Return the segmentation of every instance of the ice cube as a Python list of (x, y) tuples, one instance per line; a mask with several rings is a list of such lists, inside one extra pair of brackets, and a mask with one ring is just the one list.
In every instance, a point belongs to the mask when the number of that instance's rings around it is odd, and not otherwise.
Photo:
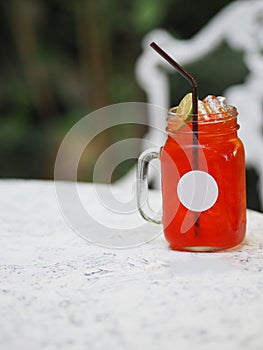
[(206, 103), (202, 101), (198, 100), (198, 108), (199, 120), (203, 120), (201, 119), (207, 120), (209, 119), (209, 115), (210, 111), (206, 108)]
[(221, 96), (217, 97), (212, 95), (208, 95), (204, 100), (211, 110), (211, 113), (215, 113), (217, 114), (217, 118), (223, 118), (227, 112), (229, 108), (225, 98)]
[(219, 96), (217, 98), (222, 108), (222, 110), (223, 112), (228, 114), (231, 115), (237, 115), (237, 111), (236, 107), (229, 105), (225, 97)]
[(212, 95), (208, 95), (204, 100), (210, 108), (212, 111), (212, 113), (218, 113), (222, 112), (222, 108), (216, 96)]
[(217, 96), (217, 99), (221, 107), (222, 107), (223, 111), (227, 112), (229, 108), (226, 98), (222, 96)]
[(228, 103), (225, 97), (221, 96), (208, 95), (208, 96), (203, 99), (202, 101), (198, 100), (198, 108), (199, 120), (219, 119), (224, 118), (228, 115), (237, 115), (237, 113), (236, 108), (228, 104)]

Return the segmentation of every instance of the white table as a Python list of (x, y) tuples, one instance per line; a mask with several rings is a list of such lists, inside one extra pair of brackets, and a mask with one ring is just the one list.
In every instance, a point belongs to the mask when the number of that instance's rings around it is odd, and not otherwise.
[[(217, 253), (192, 253), (171, 251), (161, 235), (146, 244), (124, 249), (104, 248), (87, 242), (78, 236), (66, 223), (58, 208), (53, 183), (43, 181), (1, 180), (0, 185), (1, 192), (0, 205), (0, 270), (0, 350), (97, 349), (145, 349), (179, 349), (221, 349), (263, 349), (263, 214), (248, 210), (248, 231), (245, 243), (236, 250)], [(82, 183), (79, 191), (89, 197), (90, 206), (94, 208), (91, 185)], [(155, 228), (146, 224), (147, 231)]]

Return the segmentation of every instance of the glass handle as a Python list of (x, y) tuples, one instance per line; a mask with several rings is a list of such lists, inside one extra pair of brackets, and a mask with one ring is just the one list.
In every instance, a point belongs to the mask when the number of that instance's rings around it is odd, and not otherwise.
[(155, 159), (159, 159), (159, 150), (154, 149), (150, 149), (143, 152), (140, 156), (138, 160), (137, 169), (137, 200), (138, 208), (139, 212), (143, 218), (147, 221), (152, 223), (161, 224), (162, 220), (162, 212), (156, 212), (150, 207), (148, 195), (149, 193), (148, 179), (148, 175), (149, 165), (151, 161)]

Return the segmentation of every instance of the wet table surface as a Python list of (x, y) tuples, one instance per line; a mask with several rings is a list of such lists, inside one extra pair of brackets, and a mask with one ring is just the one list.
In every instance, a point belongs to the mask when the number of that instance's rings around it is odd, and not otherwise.
[[(248, 228), (245, 242), (236, 249), (215, 253), (191, 253), (170, 251), (159, 227), (143, 223), (134, 212), (130, 219), (123, 216), (114, 222), (114, 209), (107, 214), (100, 210), (101, 202), (95, 199), (91, 184), (81, 184), (78, 190), (90, 212), (91, 219), (83, 231), (87, 241), (74, 232), (74, 223), (63, 216), (58, 206), (53, 182), (43, 181), (1, 180), (0, 185), (1, 190), (0, 205), (0, 325), (0, 349), (7, 350), (91, 349), (191, 349), (263, 349), (263, 214), (248, 210)], [(108, 186), (99, 185), (100, 196), (107, 198)], [(99, 223), (100, 216), (103, 224)]]

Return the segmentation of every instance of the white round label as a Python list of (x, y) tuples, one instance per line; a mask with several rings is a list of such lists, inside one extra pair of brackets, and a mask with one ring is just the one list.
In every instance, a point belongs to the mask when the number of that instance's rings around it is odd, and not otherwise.
[(187, 173), (182, 176), (178, 184), (177, 189), (177, 193), (179, 198), (181, 202), (186, 208), (190, 210), (199, 212), (204, 211), (212, 207), (216, 201), (218, 197), (218, 186), (216, 181), (211, 175), (203, 171), (195, 170)]

